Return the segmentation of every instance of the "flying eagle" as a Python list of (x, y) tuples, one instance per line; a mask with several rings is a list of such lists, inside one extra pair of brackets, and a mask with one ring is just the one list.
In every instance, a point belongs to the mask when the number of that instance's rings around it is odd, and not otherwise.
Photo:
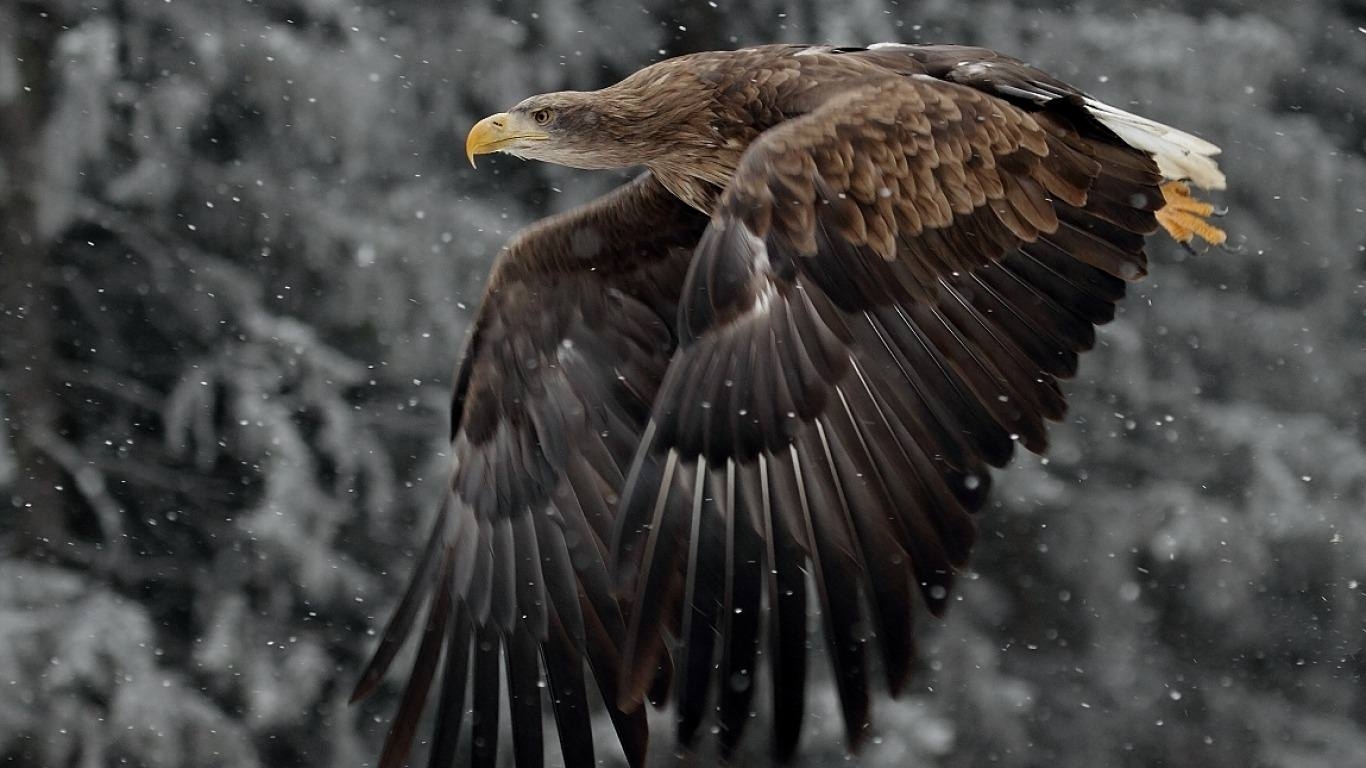
[(540, 222), (515, 236), (499, 254), (455, 379), (451, 418), (452, 472), (433, 533), (353, 698), (371, 694), (423, 614), (417, 654), (379, 765), (404, 764), (433, 684), (438, 684), (431, 766), (452, 765), (468, 718), (469, 765), (496, 765), (504, 679), (516, 766), (543, 763), (543, 701), (550, 701), (566, 766), (595, 766), (589, 677), (602, 698), (629, 765), (641, 766), (648, 746), (643, 700), (675, 702), (678, 741), (686, 747), (713, 716), (723, 755), (735, 747), (765, 693), (775, 757), (790, 758), (798, 745), (808, 669), (808, 612), (818, 608), (851, 751), (869, 731), (870, 667), (879, 668), (892, 697), (904, 688), (912, 664), (915, 603), (938, 615), (969, 552), (994, 468), (1007, 464), (1016, 443), (1043, 453), (1047, 422), (1065, 415), (1062, 387), (1131, 282), (1145, 275), (1144, 240), (1161, 227), (1181, 243), (1225, 241), (1188, 185), (1223, 188), (1214, 144), (1110, 106), (1018, 60), (979, 47), (889, 45), (858, 48), (776, 45), (663, 60), (599, 91), (540, 94), (475, 124), (466, 142), (469, 156), (497, 151), (583, 169), (645, 168), (639, 177), (596, 201)]

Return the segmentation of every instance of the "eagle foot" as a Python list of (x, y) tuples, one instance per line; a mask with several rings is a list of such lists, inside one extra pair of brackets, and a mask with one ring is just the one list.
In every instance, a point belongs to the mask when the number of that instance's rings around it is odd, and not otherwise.
[(1211, 204), (1193, 197), (1189, 185), (1181, 181), (1170, 181), (1161, 186), (1165, 205), (1155, 213), (1158, 221), (1174, 240), (1193, 251), (1192, 243), (1198, 238), (1214, 246), (1223, 246), (1228, 240), (1227, 232), (1207, 221), (1211, 217), (1223, 216), (1227, 209), (1217, 209)]

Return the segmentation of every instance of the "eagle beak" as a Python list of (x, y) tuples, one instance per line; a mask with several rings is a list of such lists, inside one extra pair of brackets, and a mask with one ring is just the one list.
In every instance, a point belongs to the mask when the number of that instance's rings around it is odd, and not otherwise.
[(531, 127), (521, 125), (522, 121), (516, 116), (506, 113), (497, 113), (481, 120), (472, 127), (468, 135), (466, 145), (467, 156), (472, 166), (476, 168), (474, 159), (476, 155), (500, 151), (516, 144), (529, 141), (542, 141), (549, 138), (548, 134)]

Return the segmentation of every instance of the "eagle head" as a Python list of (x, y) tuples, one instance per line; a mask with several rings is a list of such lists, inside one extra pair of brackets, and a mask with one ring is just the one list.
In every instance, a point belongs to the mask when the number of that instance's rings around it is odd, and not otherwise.
[(508, 110), (482, 119), (471, 128), (466, 141), (467, 156), (472, 164), (476, 155), (501, 152), (524, 158), (584, 169), (609, 169), (639, 164), (648, 159), (633, 138), (641, 133), (641, 115), (628, 113), (601, 92), (564, 91), (529, 97)]

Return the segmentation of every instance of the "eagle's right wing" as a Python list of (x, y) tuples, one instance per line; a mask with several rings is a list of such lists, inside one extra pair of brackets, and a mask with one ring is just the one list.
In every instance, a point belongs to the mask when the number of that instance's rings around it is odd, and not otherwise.
[(496, 263), (457, 375), (452, 413), (453, 474), (431, 535), (410, 583), (353, 695), (353, 701), (372, 694), (426, 606), (417, 656), (381, 756), (380, 768), (397, 768), (406, 761), (433, 682), (441, 682), (430, 765), (452, 766), (467, 695), (472, 688), (472, 766), (497, 764), (501, 666), (505, 666), (516, 766), (526, 768), (542, 765), (542, 689), (552, 702), (567, 767), (596, 766), (584, 673), (585, 659), (607, 703), (629, 763), (638, 767), (644, 760), (647, 735), (643, 711), (623, 712), (615, 707), (625, 625), (604, 563), (618, 494), (665, 367), (677, 344), (673, 328), (677, 294), (706, 217), (683, 205), (648, 174), (593, 203), (534, 225), (509, 243)]

